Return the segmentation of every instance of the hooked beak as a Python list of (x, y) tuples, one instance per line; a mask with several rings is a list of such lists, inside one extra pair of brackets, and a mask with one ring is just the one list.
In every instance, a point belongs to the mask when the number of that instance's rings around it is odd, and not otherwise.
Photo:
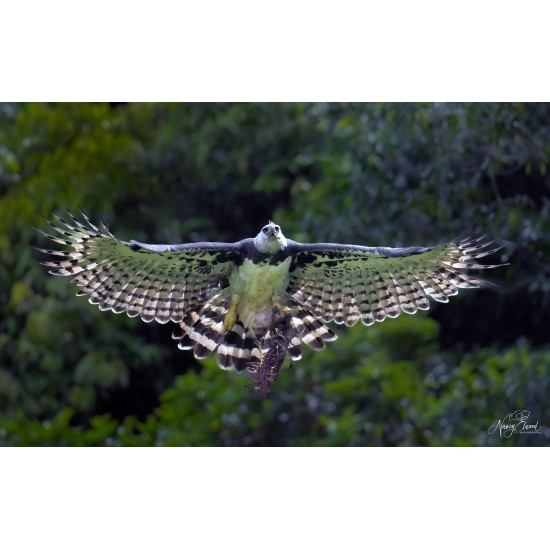
[(269, 227), (267, 232), (266, 235), (266, 236), (270, 238), (275, 236), (275, 232), (274, 229), (275, 228)]

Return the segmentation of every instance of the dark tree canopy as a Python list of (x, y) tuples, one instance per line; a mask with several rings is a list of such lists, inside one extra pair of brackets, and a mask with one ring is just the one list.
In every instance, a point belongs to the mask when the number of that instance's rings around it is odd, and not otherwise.
[[(491, 425), (516, 410), (529, 410), (531, 422), (548, 423), (550, 384), (550, 241), (550, 107), (544, 104), (0, 104), (0, 445), (547, 445), (550, 426), (538, 433), (507, 437), (487, 433)], [(489, 274), (496, 288), (467, 291), (426, 313), (392, 319), (367, 327), (336, 328), (340, 338), (321, 354), (307, 353), (290, 374), (283, 368), (267, 399), (258, 399), (245, 388), (246, 380), (220, 371), (212, 359), (199, 363), (175, 346), (166, 327), (100, 311), (81, 298), (67, 279), (48, 277), (32, 247), (45, 247), (32, 226), (45, 229), (41, 216), (78, 210), (79, 205), (94, 219), (103, 219), (118, 238), (146, 242), (236, 241), (253, 235), (271, 218), (283, 227), (286, 236), (301, 241), (356, 243), (369, 246), (435, 245), (478, 225), (492, 237), (504, 231), (510, 244), (492, 259), (510, 264)]]

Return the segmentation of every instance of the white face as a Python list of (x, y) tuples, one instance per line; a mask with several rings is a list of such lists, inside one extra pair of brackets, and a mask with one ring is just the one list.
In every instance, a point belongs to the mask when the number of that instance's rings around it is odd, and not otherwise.
[(254, 240), (254, 243), (258, 251), (262, 253), (267, 253), (274, 254), (280, 250), (286, 248), (287, 244), (287, 240), (282, 233), (280, 227), (272, 222), (263, 227)]

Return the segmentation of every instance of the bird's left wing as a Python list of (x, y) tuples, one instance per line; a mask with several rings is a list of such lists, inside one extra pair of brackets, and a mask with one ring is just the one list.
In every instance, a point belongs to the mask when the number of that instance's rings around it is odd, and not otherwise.
[(449, 296), (457, 294), (459, 288), (477, 288), (484, 282), (466, 272), (470, 269), (483, 269), (497, 267), (496, 265), (480, 265), (477, 260), (502, 248), (497, 243), (482, 236), (472, 234), (463, 236), (448, 243), (432, 247), (389, 248), (333, 244), (303, 244), (289, 241), (289, 251), (293, 257), (290, 273), (288, 292), (316, 316), (326, 321), (333, 321), (351, 326), (361, 320), (366, 325), (399, 315), (401, 311), (412, 314), (419, 309), (429, 309), (428, 297), (440, 302), (447, 302)]
[(126, 242), (118, 239), (102, 224), (101, 229), (97, 227), (82, 213), (85, 223), (81, 222), (69, 213), (70, 223), (55, 215), (57, 223), (46, 220), (62, 238), (38, 231), (58, 244), (66, 246), (70, 250), (38, 250), (55, 258), (41, 263), (51, 268), (50, 273), (56, 275), (71, 276), (74, 283), (81, 288), (77, 295), (88, 295), (90, 303), (97, 304), (101, 310), (111, 310), (118, 314), (124, 311), (131, 317), (139, 315), (146, 322), (154, 320), (163, 323), (170, 321), (181, 322), (189, 311), (193, 310), (226, 285), (227, 279), (241, 257), (241, 243), (197, 243), (177, 245), (150, 245), (133, 241)]

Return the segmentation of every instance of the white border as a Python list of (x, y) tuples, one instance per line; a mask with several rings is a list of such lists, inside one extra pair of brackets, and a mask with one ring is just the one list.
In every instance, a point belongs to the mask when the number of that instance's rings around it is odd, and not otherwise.
[(2, 461), (2, 491), (0, 508), (6, 549), (51, 546), (57, 548), (133, 548), (184, 547), (191, 543), (193, 548), (392, 548), (402, 545), (426, 548), (500, 548), (539, 547), (546, 530), (546, 507), (538, 505), (535, 496), (547, 494), (550, 487), (546, 473), (547, 453), (540, 449), (347, 449), (339, 448), (317, 449), (160, 449), (3, 449), (0, 453)]
[(543, 100), (548, 97), (547, 20), (543, 2), (519, 9), (519, 3), (506, 0), (497, 3), (466, 0), (459, 3), (389, 1), (385, 2), (351, 1), (329, 2), (287, 1), (261, 3), (249, 1), (158, 2), (117, 2), (98, 0), (92, 4), (54, 0), (47, 2), (22, 0), (3, 6), (0, 40), (3, 74), (0, 99), (10, 101), (171, 101), (398, 101)]

